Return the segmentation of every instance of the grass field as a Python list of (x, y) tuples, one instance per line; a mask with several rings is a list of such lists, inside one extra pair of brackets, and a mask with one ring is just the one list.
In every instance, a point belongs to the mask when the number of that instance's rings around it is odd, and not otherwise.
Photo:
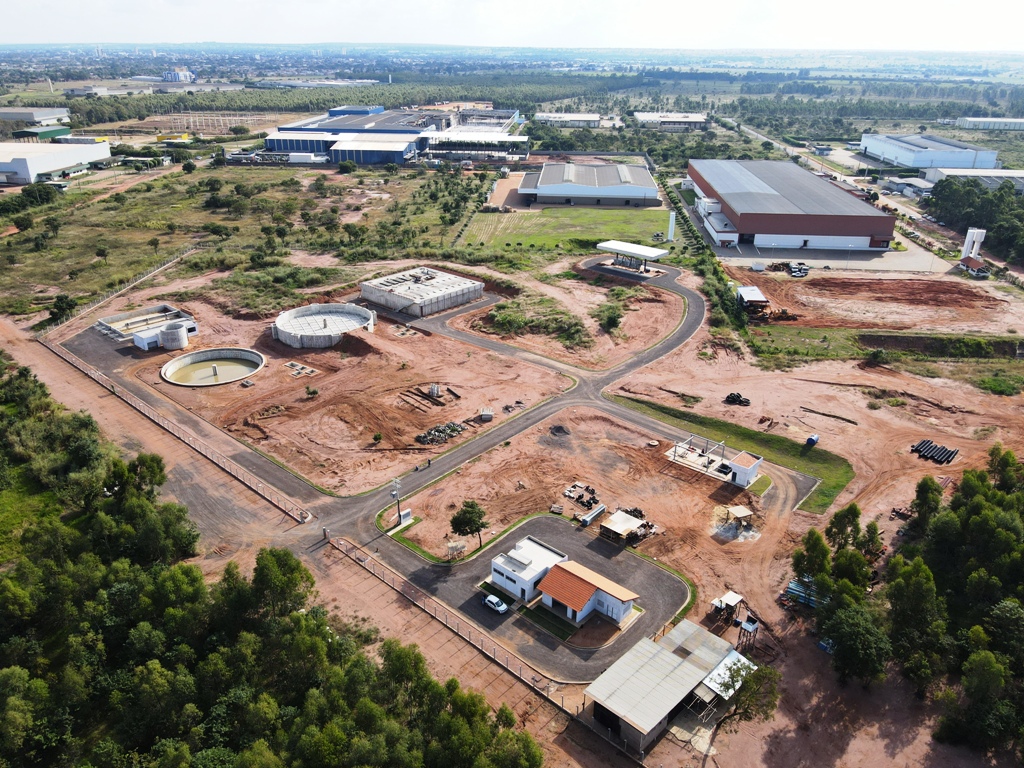
[(818, 447), (810, 447), (780, 435), (767, 434), (717, 419), (696, 414), (656, 403), (632, 398), (613, 397), (616, 402), (676, 427), (693, 431), (714, 441), (725, 441), (730, 448), (749, 451), (763, 456), (768, 461), (821, 479), (820, 483), (800, 507), (806, 511), (820, 514), (826, 512), (839, 493), (853, 480), (855, 474), (847, 459)]
[(10, 488), (0, 492), (0, 564), (5, 563), (20, 552), (19, 541), (22, 529), (29, 521), (38, 519), (48, 513), (59, 514), (55, 498), (52, 493), (45, 491), (28, 476), (28, 472), (22, 467), (11, 468), (12, 483)]
[(746, 334), (749, 348), (757, 355), (759, 364), (767, 368), (787, 368), (814, 360), (835, 359), (853, 359), (863, 357), (866, 353), (857, 340), (859, 333), (856, 329), (818, 328), (801, 327), (780, 323), (772, 325), (748, 327)]
[(650, 245), (658, 245), (651, 238), (655, 232), (668, 230), (668, 212), (663, 210), (592, 208), (582, 207), (547, 208), (537, 212), (522, 212), (503, 214), (480, 214), (475, 217), (463, 236), (462, 241), (467, 247), (483, 247), (497, 249), (508, 247), (520, 247), (567, 251), (580, 251), (593, 250), (588, 245), (572, 242), (576, 240), (593, 241), (615, 239)]

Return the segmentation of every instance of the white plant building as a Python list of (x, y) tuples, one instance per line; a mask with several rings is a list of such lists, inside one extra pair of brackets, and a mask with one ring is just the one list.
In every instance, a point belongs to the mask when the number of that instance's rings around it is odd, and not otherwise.
[(601, 117), (596, 113), (536, 113), (533, 118), (533, 122), (560, 128), (599, 128)]
[(361, 298), (383, 307), (417, 317), (423, 317), (445, 311), (481, 298), (485, 283), (425, 267), (419, 267), (388, 276), (367, 281), (361, 284)]
[(28, 184), (37, 182), (42, 176), (57, 175), (62, 171), (111, 157), (109, 143), (105, 142), (85, 144), (69, 144), (2, 142), (0, 146), (0, 183), (17, 184)]
[(863, 134), (860, 143), (860, 151), (869, 157), (894, 165), (911, 168), (998, 168), (997, 151), (930, 134), (906, 135)]
[(545, 204), (624, 206), (657, 206), (661, 204), (657, 185), (646, 166), (625, 164), (589, 164), (545, 163), (541, 171), (525, 174), (517, 190), (529, 201)]
[(602, 614), (617, 624), (621, 624), (629, 617), (638, 594), (612, 581), (577, 562), (566, 561), (553, 565), (537, 587), (542, 595), (543, 605), (557, 615), (562, 616), (577, 624), (581, 624), (594, 612)]
[(1024, 119), (1018, 118), (979, 118), (963, 117), (956, 120), (956, 127), (971, 130), (1002, 130), (1017, 131), (1024, 130)]
[(642, 128), (646, 128), (669, 132), (683, 132), (697, 130), (705, 130), (708, 125), (708, 120), (706, 115), (698, 113), (686, 113), (666, 112), (662, 113), (650, 112), (635, 112), (634, 117)]
[(567, 555), (545, 544), (537, 539), (528, 536), (520, 540), (510, 552), (497, 556), (492, 560), (491, 571), (491, 580), (495, 586), (524, 602), (532, 601), (539, 593), (538, 586), (551, 567), (568, 559)]

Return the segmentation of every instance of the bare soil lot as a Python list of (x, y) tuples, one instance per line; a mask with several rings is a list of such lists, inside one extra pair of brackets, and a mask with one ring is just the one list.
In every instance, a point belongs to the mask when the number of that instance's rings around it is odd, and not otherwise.
[(929, 330), (946, 332), (1005, 333), (1007, 327), (1024, 324), (1024, 308), (997, 290), (993, 284), (969, 282), (954, 274), (935, 278), (907, 279), (880, 274), (864, 278), (821, 276), (796, 279), (774, 273), (756, 273), (750, 270), (727, 268), (727, 272), (742, 285), (757, 285), (776, 308), (785, 308), (799, 316), (799, 320), (786, 324), (819, 328), (881, 328), (895, 330)]
[[(773, 547), (777, 537), (770, 532), (785, 531), (789, 516), (764, 519), (761, 500), (738, 488), (669, 461), (665, 455), (672, 443), (586, 407), (563, 412), (512, 439), (509, 445), (498, 446), (439, 483), (406, 500), (421, 521), (404, 535), (439, 558), (447, 555), (447, 543), (457, 537), (450, 533), (450, 518), (465, 499), (477, 500), (488, 513), (484, 543), (526, 515), (548, 510), (552, 504), (560, 504), (566, 517), (587, 512), (562, 494), (575, 481), (592, 486), (607, 509), (641, 507), (659, 532), (641, 546), (641, 551), (656, 555), (680, 551), (675, 567), (707, 585), (709, 593), (722, 586), (714, 577), (732, 569), (731, 578), (742, 584), (752, 551)], [(767, 528), (756, 542), (730, 542), (713, 540), (713, 510), (720, 505), (744, 504), (756, 512), (759, 527)], [(708, 571), (696, 563), (720, 563)], [(477, 541), (466, 539), (467, 549), (474, 549)]]
[[(495, 424), (505, 417), (501, 407), (519, 400), (531, 406), (569, 385), (568, 379), (517, 361), (507, 360), (445, 338), (417, 333), (401, 335), (405, 327), (380, 321), (374, 334), (360, 332), (346, 336), (340, 344), (330, 350), (295, 350), (272, 339), (267, 331), (268, 321), (227, 318), (203, 302), (186, 302), (181, 308), (195, 315), (201, 328), (196, 347), (237, 345), (255, 348), (268, 358), (267, 367), (253, 378), (255, 386), (248, 390), (236, 385), (208, 388), (177, 387), (160, 381), (159, 368), (171, 357), (165, 353), (136, 357), (128, 372), (237, 437), (248, 442), (322, 487), (348, 494), (369, 490), (460, 442), (460, 437), (438, 446), (421, 446), (413, 438), (431, 427), (451, 421), (461, 422), (477, 415), (484, 405), (495, 409)], [(440, 383), (445, 405), (438, 407), (403, 393), (418, 386), (426, 391), (431, 383)], [(293, 377), (288, 361), (295, 361), (320, 371), (314, 376)], [(480, 430), (468, 426), (461, 440)], [(308, 396), (306, 386), (320, 390), (316, 397)], [(462, 398), (456, 400), (445, 388), (452, 387)], [(379, 431), (381, 441), (372, 440)]]

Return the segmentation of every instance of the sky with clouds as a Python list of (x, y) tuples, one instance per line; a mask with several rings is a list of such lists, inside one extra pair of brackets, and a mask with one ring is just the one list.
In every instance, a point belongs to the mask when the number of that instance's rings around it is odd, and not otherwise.
[(976, 0), (970, 3), (935, 0), (925, 3), (782, 3), (777, 0), (724, 0), (720, 2), (669, 0), (547, 0), (543, 3), (488, 0), (249, 0), (245, 3), (222, 0), (1, 0), (0, 43), (183, 43), (205, 41), (257, 43), (420, 43), (468, 45), (591, 48), (885, 50), (1024, 52), (1019, 23), (1010, 23), (1017, 0)]

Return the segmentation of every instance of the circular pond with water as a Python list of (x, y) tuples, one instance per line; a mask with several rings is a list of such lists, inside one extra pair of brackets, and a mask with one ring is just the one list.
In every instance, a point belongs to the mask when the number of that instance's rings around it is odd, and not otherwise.
[(212, 348), (184, 354), (165, 364), (161, 370), (161, 377), (170, 383), (183, 386), (214, 386), (235, 382), (246, 378), (260, 371), (266, 364), (265, 356), (255, 350), (242, 348)]

